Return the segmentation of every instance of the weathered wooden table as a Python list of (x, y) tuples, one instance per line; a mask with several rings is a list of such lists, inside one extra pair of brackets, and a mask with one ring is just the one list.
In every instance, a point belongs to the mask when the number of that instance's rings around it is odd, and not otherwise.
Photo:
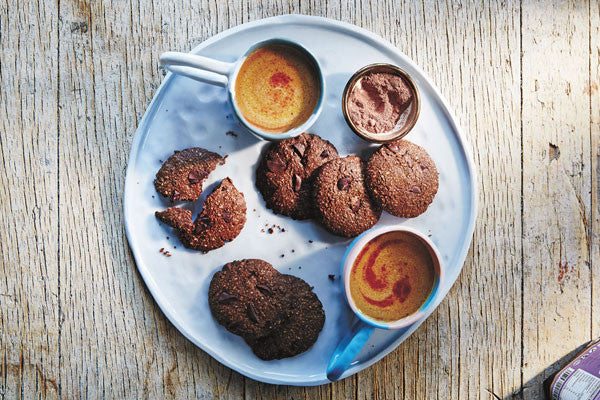
[[(0, 160), (0, 397), (215, 398), (461, 398), (539, 398), (542, 380), (556, 369), (555, 362), (600, 333), (600, 94), (600, 7), (598, 0), (560, 1), (421, 2), (333, 1), (222, 1), (4, 0), (0, 1)], [(163, 77), (158, 67), (158, 55), (165, 50), (186, 51), (218, 32), (242, 23), (283, 13), (315, 14), (351, 22), (386, 37), (418, 63), (434, 80), (454, 108), (470, 142), (479, 174), (479, 214), (473, 243), (461, 276), (441, 306), (411, 338), (378, 364), (349, 379), (322, 387), (277, 387), (254, 382), (222, 366), (185, 339), (162, 315), (138, 274), (124, 234), (122, 204), (125, 168), (135, 128)]]

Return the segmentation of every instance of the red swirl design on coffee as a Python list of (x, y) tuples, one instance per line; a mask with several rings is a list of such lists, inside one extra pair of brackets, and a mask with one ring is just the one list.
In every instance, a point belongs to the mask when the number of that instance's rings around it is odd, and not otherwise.
[[(389, 240), (378, 246), (370, 255), (364, 269), (363, 278), (374, 291), (379, 292), (384, 292), (388, 285), (387, 279), (386, 266), (383, 266), (379, 277), (374, 270), (375, 263), (380, 253), (386, 248), (393, 245), (401, 244), (403, 240), (397, 239)], [(405, 301), (411, 290), (409, 279), (407, 276), (397, 281), (393, 284), (392, 293), (380, 301), (365, 295), (361, 290), (361, 294), (366, 301), (371, 304), (382, 308), (390, 306), (397, 300), (401, 302)], [(367, 252), (362, 250), (356, 262), (360, 263)], [(370, 246), (376, 245), (370, 241), (365, 248), (365, 250)]]
[(381, 235), (371, 240), (363, 247), (354, 261), (350, 277), (350, 291), (356, 307), (363, 313), (373, 318), (385, 321), (394, 321), (413, 313), (425, 302), (432, 289), (435, 276), (432, 259), (429, 251), (419, 239), (405, 232), (392, 231)]

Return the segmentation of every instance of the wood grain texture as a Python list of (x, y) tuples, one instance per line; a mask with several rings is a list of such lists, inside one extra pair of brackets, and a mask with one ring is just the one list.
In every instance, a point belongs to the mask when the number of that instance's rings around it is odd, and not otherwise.
[(586, 93), (589, 95), (590, 115), (591, 169), (591, 183), (590, 202), (591, 206), (590, 235), (591, 256), (590, 263), (592, 273), (591, 292), (592, 308), (591, 312), (592, 318), (592, 327), (591, 337), (600, 337), (600, 319), (593, 316), (600, 311), (600, 195), (599, 189), (600, 185), (600, 92), (598, 88), (600, 84), (600, 1), (591, 1), (590, 6), (590, 18), (589, 63), (590, 71)]
[[(223, 1), (193, 0), (123, 2), (115, 0), (58, 0), (54, 2), (0, 0), (0, 158), (0, 398), (145, 398), (444, 399), (539, 398), (541, 381), (556, 369), (555, 361), (600, 332), (600, 210), (598, 189), (600, 181), (600, 6), (597, 0), (564, 2), (513, 0), (483, 3), (476, 1), (337, 1), (315, 0)], [(125, 169), (134, 131), (162, 78), (157, 59), (164, 50), (187, 51), (212, 35), (242, 23), (285, 13), (313, 14), (342, 20), (367, 28), (391, 41), (424, 69), (451, 104), (472, 148), (480, 185), (478, 220), (472, 246), (460, 278), (436, 312), (409, 339), (379, 363), (350, 378), (334, 384), (304, 388), (268, 385), (249, 380), (216, 362), (185, 339), (162, 315), (138, 274), (125, 238), (121, 208)], [(558, 282), (564, 264), (570, 267)]]
[(57, 100), (57, 34), (58, 15), (52, 4), (25, 1), (9, 4), (3, 1), (0, 7), (0, 41), (1, 45), (0, 86), (0, 204), (0, 397), (13, 398), (39, 396), (56, 396), (58, 392), (58, 327), (60, 318), (57, 228), (58, 213), (57, 168), (58, 159)]
[[(523, 289), (523, 378), (526, 383), (523, 389), (525, 397), (541, 397), (541, 382), (557, 369), (554, 363), (580, 345), (591, 338), (592, 311), (591, 292), (592, 286), (590, 236), (591, 200), (591, 164), (589, 95), (587, 91), (589, 75), (589, 5), (579, 1), (555, 3), (546, 8), (542, 2), (525, 1), (522, 8), (523, 34), (522, 66), (523, 96)], [(553, 60), (551, 69), (544, 60)]]

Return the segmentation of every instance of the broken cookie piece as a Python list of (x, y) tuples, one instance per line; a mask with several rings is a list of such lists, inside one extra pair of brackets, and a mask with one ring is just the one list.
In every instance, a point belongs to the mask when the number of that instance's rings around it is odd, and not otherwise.
[(206, 252), (221, 247), (227, 242), (231, 241), (237, 237), (244, 226), (246, 219), (246, 204), (243, 194), (235, 188), (230, 178), (225, 178), (206, 199), (204, 205), (202, 213), (192, 223), (192, 214), (190, 210), (174, 207), (155, 214), (158, 219), (175, 229), (181, 242), (185, 247)]
[(163, 164), (159, 170), (154, 181), (155, 188), (160, 194), (171, 199), (171, 201), (194, 201), (198, 199), (202, 192), (203, 182), (214, 169), (220, 164), (224, 163), (225, 159), (218, 154), (205, 149), (196, 147), (174, 152)]

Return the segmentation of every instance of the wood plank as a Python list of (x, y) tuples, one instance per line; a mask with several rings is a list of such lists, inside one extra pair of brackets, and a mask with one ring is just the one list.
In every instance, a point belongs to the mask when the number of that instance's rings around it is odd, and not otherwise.
[(600, 84), (600, 1), (590, 1), (590, 51), (589, 55), (590, 71), (587, 90), (590, 100), (590, 115), (591, 165), (591, 191), (590, 195), (591, 211), (590, 236), (591, 254), (590, 267), (592, 274), (591, 294), (592, 300), (592, 330), (591, 337), (595, 338), (600, 336), (600, 318), (593, 316), (598, 314), (600, 309), (600, 223), (600, 103), (600, 92), (598, 88)]
[(591, 263), (589, 242), (591, 177), (590, 114), (588, 89), (589, 69), (589, 5), (583, 2), (551, 2), (524, 1), (522, 9), (523, 123), (523, 254), (524, 261), (523, 348), (523, 394), (527, 399), (542, 396), (541, 387), (542, 380), (557, 369), (553, 363), (591, 338), (592, 319), (598, 321), (599, 316), (591, 314)]
[(35, 1), (3, 0), (0, 4), (0, 88), (0, 254), (0, 396), (10, 398), (57, 397), (59, 390), (57, 375), (59, 347), (58, 335), (59, 305), (57, 224), (58, 220), (57, 195), (57, 44), (57, 13), (51, 3), (39, 4)]
[(215, 4), (191, 2), (142, 2), (133, 4), (108, 0), (100, 2), (60, 2), (61, 27), (60, 92), (60, 128), (62, 133), (60, 149), (61, 243), (61, 300), (65, 317), (61, 339), (62, 354), (60, 369), (63, 393), (70, 395), (145, 398), (240, 398), (243, 394), (243, 378), (206, 355), (183, 337), (166, 319), (152, 299), (138, 274), (126, 241), (121, 210), (125, 170), (131, 141), (139, 120), (163, 77), (158, 68), (158, 56), (162, 51), (175, 48), (185, 49), (217, 32), (209, 11)]

